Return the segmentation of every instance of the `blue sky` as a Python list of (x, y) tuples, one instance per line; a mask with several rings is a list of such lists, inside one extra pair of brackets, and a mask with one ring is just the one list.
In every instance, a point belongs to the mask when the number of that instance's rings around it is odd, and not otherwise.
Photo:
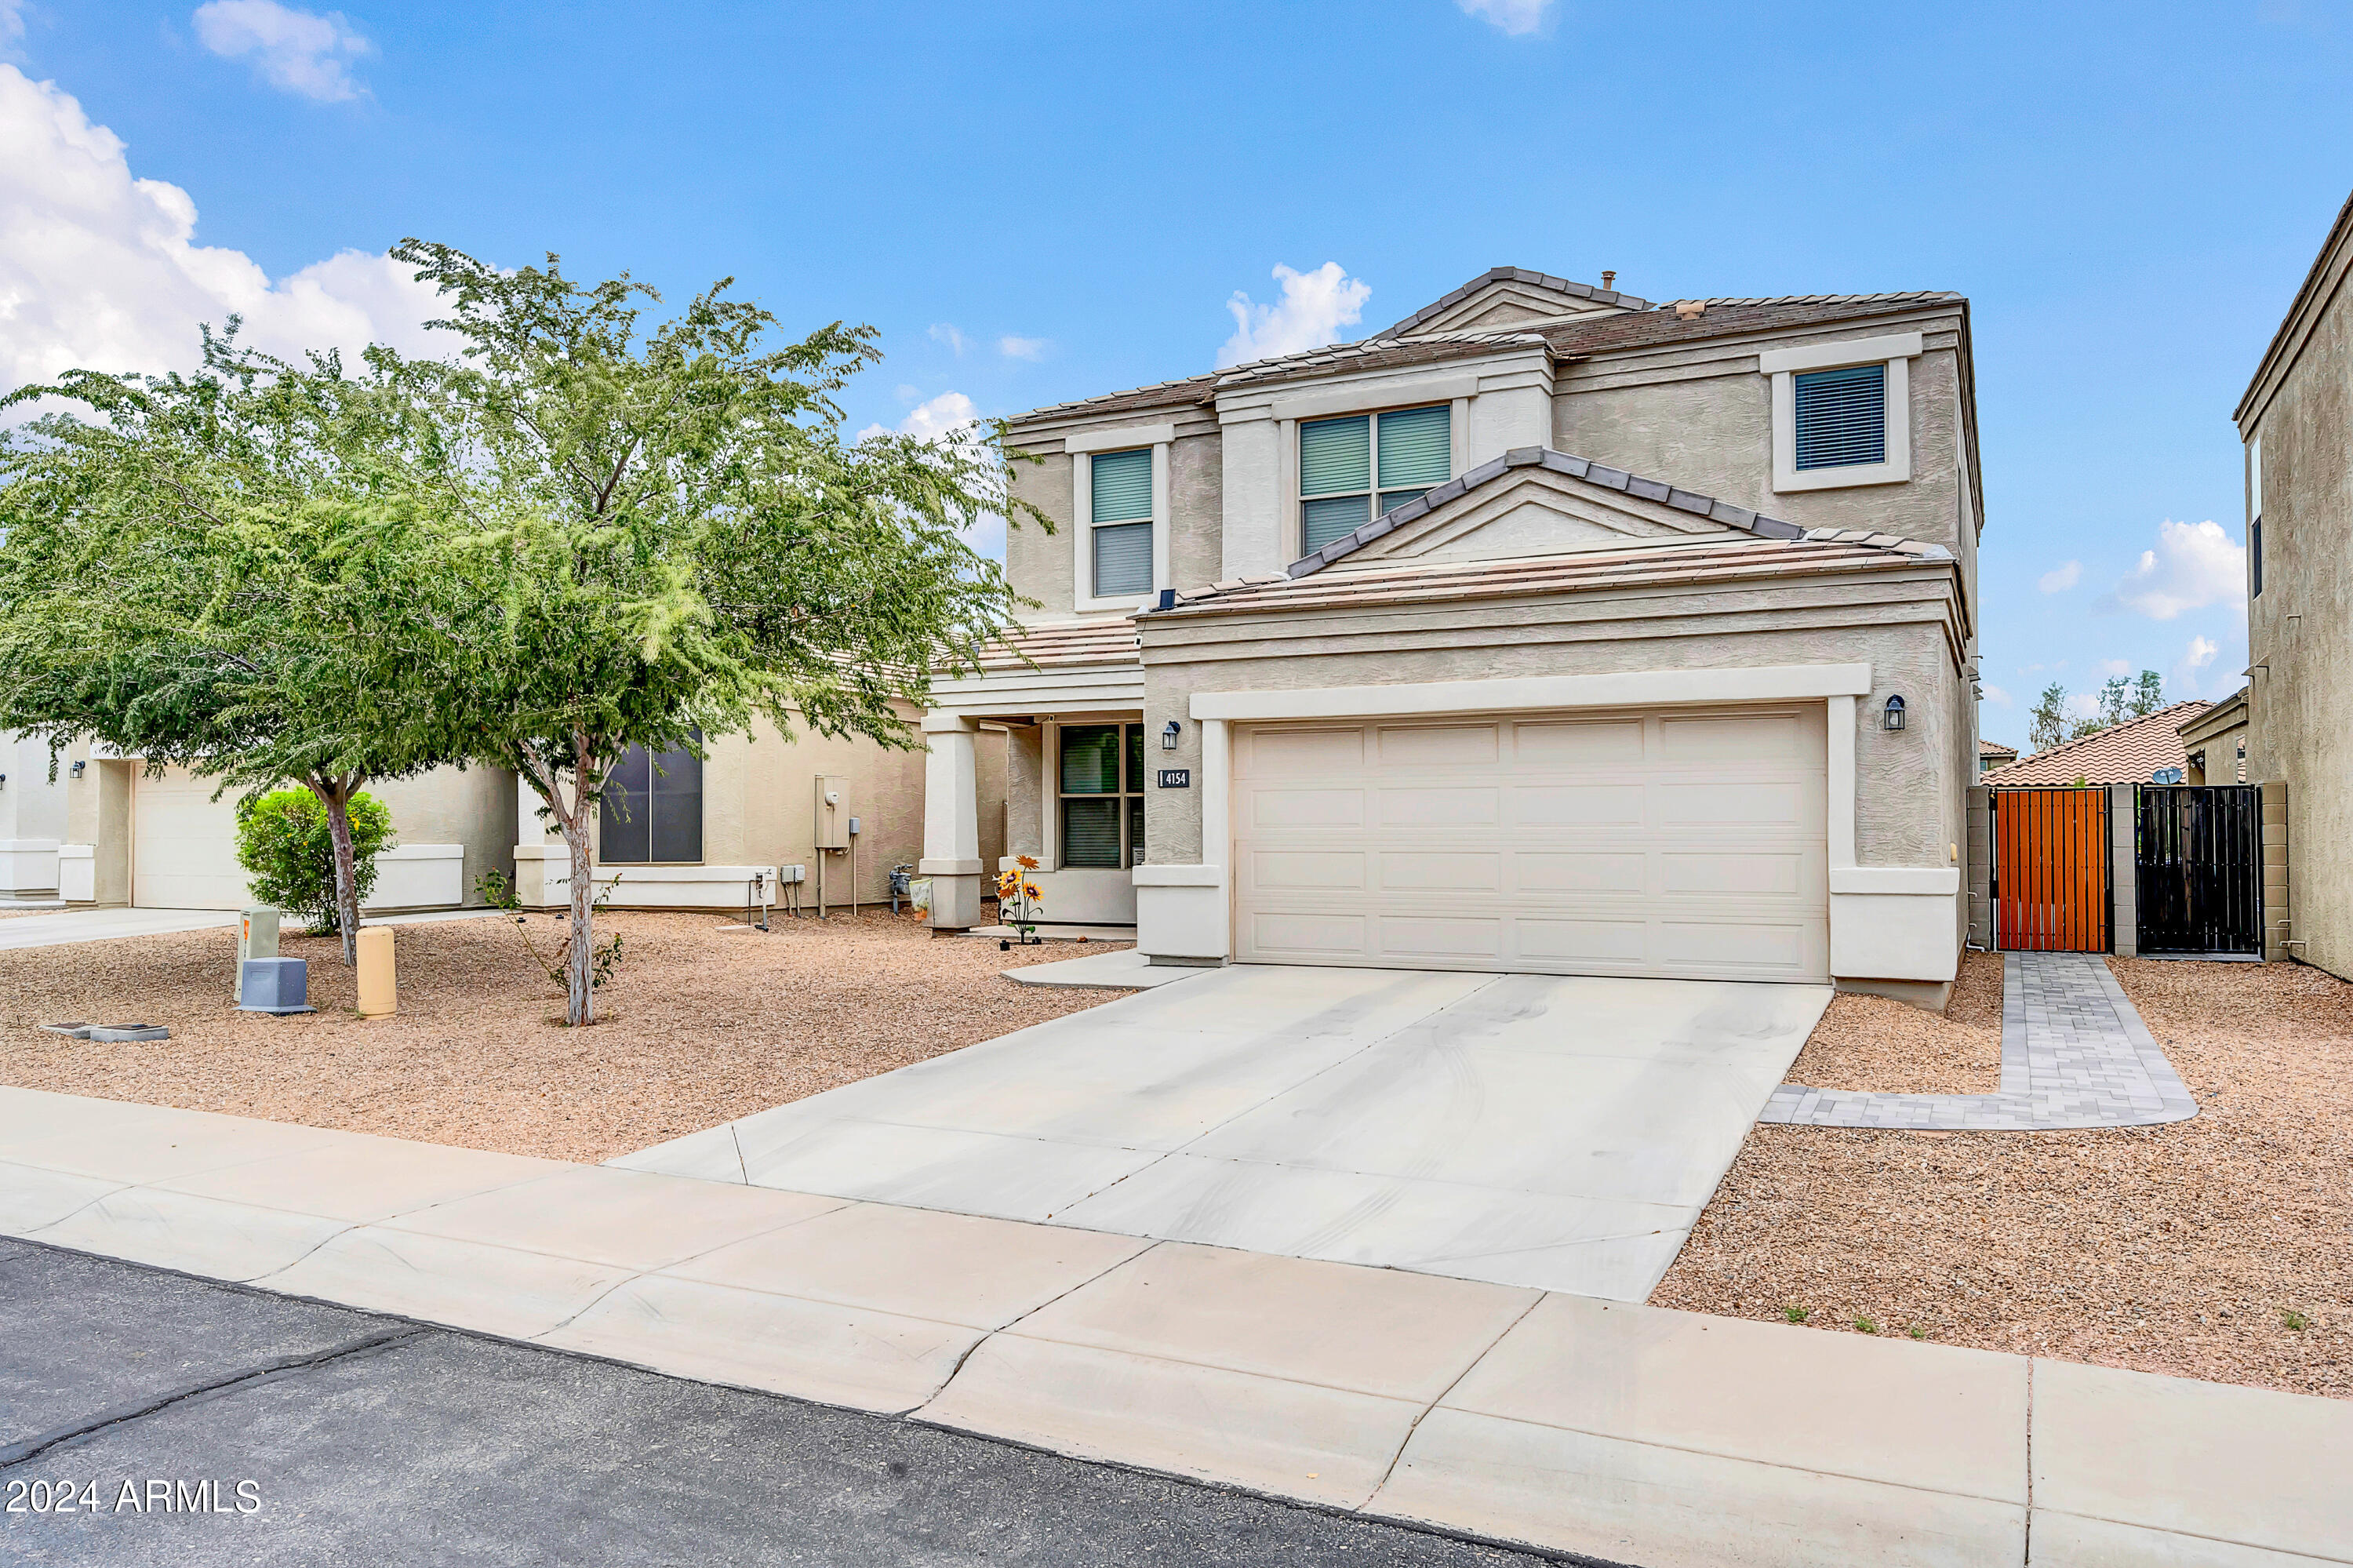
[[(0, 49), (23, 75), (0, 81), (0, 302), (14, 301), (0, 379), (170, 354), (226, 299), (284, 340), (400, 333), (414, 306), (375, 258), (409, 232), (512, 263), (554, 249), (582, 274), (628, 269), (676, 296), (724, 273), (796, 325), (847, 317), (880, 326), (890, 358), (851, 397), (858, 425), (1000, 413), (1203, 370), (1236, 334), (1235, 295), (1276, 309), (1255, 341), (1368, 334), (1493, 264), (1619, 282), (1645, 298), (1944, 288), (1972, 297), (1988, 514), (1982, 608), (1988, 735), (2022, 741), (2031, 694), (2054, 674), (2083, 693), (2110, 666), (2162, 670), (2176, 694), (2223, 694), (2245, 664), (2234, 553), (2244, 535), (2232, 407), (2353, 180), (2353, 11), (2286, 0), (2249, 7), (1607, 6), (1563, 0), (1113, 6), (350, 4), (338, 15), (262, 0), (0, 0)], [(1287, 309), (1278, 266), (1303, 275)]]

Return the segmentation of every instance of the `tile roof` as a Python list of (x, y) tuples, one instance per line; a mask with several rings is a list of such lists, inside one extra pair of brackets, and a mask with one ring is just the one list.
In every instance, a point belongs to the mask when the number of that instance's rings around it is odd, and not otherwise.
[(1133, 619), (1104, 617), (1081, 620), (1034, 623), (984, 652), (979, 660), (983, 671), (1062, 667), (1135, 662), (1140, 644)]
[(1409, 333), (1415, 326), (1493, 283), (1503, 281), (1524, 282), (1605, 306), (1634, 311), (1650, 310), (1650, 302), (1640, 298), (1520, 268), (1505, 266), (1493, 268), (1413, 313), (1380, 335), (1394, 338)]
[(1831, 541), (1864, 544), (1932, 559), (1951, 558), (1943, 546), (1919, 543), (1866, 530), (1804, 529), (1796, 524), (1707, 496), (1546, 448), (1524, 446), (1486, 462), (1327, 544), (1289, 567), (1286, 574), (1294, 578), (1312, 574), (1396, 530), (1518, 469), (1541, 467), (1769, 539)]
[(2017, 749), (1981, 737), (1978, 747), (1979, 758), (2015, 758), (2020, 755)]
[(2211, 705), (2199, 699), (2168, 705), (2146, 716), (2105, 728), (1983, 774), (1978, 782), (1989, 787), (2072, 786), (2079, 780), (2094, 785), (2148, 782), (2157, 769), (2187, 767), (2187, 753), (2178, 731), (2180, 725), (2206, 711)]
[(1637, 585), (1699, 586), (1710, 583), (1841, 574), (1950, 561), (1949, 554), (1934, 546), (1935, 556), (1909, 554), (1865, 543), (1862, 537), (1777, 539), (1737, 534), (1615, 550), (1472, 561), (1410, 562), (1294, 577), (1272, 575), (1229, 580), (1189, 595), (1179, 594), (1172, 609), (1147, 612), (1148, 620), (1190, 614), (1271, 610), (1284, 612), (1343, 605), (1426, 602), (1593, 590)]
[(1502, 332), (1451, 333), (1403, 339), (1391, 332), (1355, 343), (1334, 344), (1143, 387), (1033, 409), (1011, 418), (1009, 424), (1210, 404), (1220, 390), (1285, 380), (1440, 362), (1541, 344), (1558, 359), (1760, 332), (1779, 331), (1905, 313), (1926, 305), (1965, 305), (1964, 296), (1945, 291), (1926, 291), (1889, 293), (1791, 296), (1699, 302), (1703, 313), (1685, 320), (1665, 306)]

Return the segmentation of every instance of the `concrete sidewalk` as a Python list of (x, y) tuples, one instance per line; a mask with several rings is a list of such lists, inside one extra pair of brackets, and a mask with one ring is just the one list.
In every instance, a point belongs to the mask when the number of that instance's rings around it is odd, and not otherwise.
[(1708, 1564), (2019, 1564), (2054, 1565), (2157, 1563), (2242, 1568), (2353, 1562), (2353, 1499), (2341, 1457), (2353, 1450), (2353, 1404), (1966, 1350), (1688, 1314), (1489, 1284), (485, 1152), (16, 1089), (0, 1089), (0, 1233), (598, 1356), (694, 1379), (757, 1388), (1348, 1510), (1651, 1568)]

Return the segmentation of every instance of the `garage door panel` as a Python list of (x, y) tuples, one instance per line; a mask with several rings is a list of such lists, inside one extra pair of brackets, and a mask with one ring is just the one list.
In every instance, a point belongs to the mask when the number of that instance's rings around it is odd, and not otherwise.
[(1441, 767), (1452, 768), (1493, 764), (1501, 754), (1497, 725), (1414, 726), (1384, 726), (1378, 730), (1377, 755), (1381, 765), (1388, 767)]
[(1810, 762), (1803, 754), (1804, 731), (1796, 715), (1667, 716), (1660, 722), (1661, 760), (1668, 762), (1734, 761), (1749, 768), (1777, 760), (1788, 763)]
[(1247, 821), (1261, 829), (1305, 828), (1361, 828), (1365, 821), (1365, 792), (1360, 789), (1292, 789), (1271, 788), (1254, 791)]
[(1336, 770), (1352, 772), (1361, 768), (1365, 760), (1361, 729), (1261, 729), (1249, 731), (1240, 761), (1255, 777), (1328, 778)]
[(236, 860), (234, 798), (212, 799), (216, 781), (192, 777), (181, 768), (170, 768), (159, 777), (139, 776), (132, 784), (132, 903), (142, 907), (236, 909), (250, 901), (248, 877)]
[(1513, 857), (1516, 889), (1525, 894), (1622, 894), (1641, 896), (1646, 890), (1647, 858), (1640, 853), (1589, 852), (1546, 852), (1521, 851)]
[[(1355, 738), (1319, 743), (1302, 726), (1283, 726), (1272, 754), (1245, 726), (1235, 742), (1236, 953), (1246, 960), (1819, 981), (1828, 973), (1823, 712), (1796, 707), (1756, 713), (1725, 711), (1500, 720), (1334, 724), (1321, 733)], [(1308, 758), (1362, 759), (1304, 779), (1289, 771)], [(1273, 755), (1281, 768), (1269, 774), (1256, 759)]]
[(1434, 850), (1427, 851), (1383, 851), (1378, 857), (1378, 888), (1386, 892), (1463, 892), (1494, 894), (1503, 891), (1504, 857), (1501, 853)]
[(1512, 824), (1525, 828), (1594, 828), (1613, 825), (1640, 826), (1646, 818), (1646, 791), (1641, 784), (1574, 784), (1546, 783), (1515, 786), (1511, 792)]
[(1451, 787), (1388, 787), (1379, 790), (1378, 821), (1385, 828), (1436, 828), (1449, 830), (1493, 827), (1501, 821), (1500, 790), (1493, 786)]
[(1246, 885), (1256, 890), (1298, 892), (1338, 889), (1362, 891), (1367, 886), (1366, 866), (1369, 856), (1366, 852), (1351, 850), (1303, 851), (1251, 851), (1240, 858), (1249, 876)]
[(1523, 721), (1513, 726), (1514, 759), (1520, 763), (1539, 768), (1614, 769), (1641, 765), (1644, 756), (1644, 731), (1640, 720), (1621, 719), (1599, 721)]

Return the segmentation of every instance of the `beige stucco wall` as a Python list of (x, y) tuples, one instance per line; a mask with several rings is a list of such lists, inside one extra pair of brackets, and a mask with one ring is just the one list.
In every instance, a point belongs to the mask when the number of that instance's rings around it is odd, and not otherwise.
[(405, 844), (459, 844), (463, 846), (463, 901), (469, 906), (480, 906), (480, 879), (490, 871), (510, 879), (513, 876), (513, 848), (517, 842), (518, 793), (514, 773), (511, 769), (476, 766), (437, 768), (411, 779), (374, 782), (365, 789), (391, 810), (396, 842)]
[(2266, 400), (2242, 418), (2242, 435), (2261, 434), (2263, 592), (2250, 599), (2249, 781), (2285, 780), (2288, 835), (2295, 855), (2290, 916), (2295, 957), (2353, 979), (2353, 877), (2343, 869), (2353, 863), (2353, 544), (2348, 544), (2348, 519), (2353, 517), (2353, 291), (2340, 285), (2316, 316)]
[[(860, 819), (855, 873), (856, 894), (861, 901), (887, 900), (890, 869), (921, 859), (925, 755), (919, 744), (913, 749), (890, 748), (862, 737), (828, 737), (800, 729), (788, 743), (764, 719), (750, 733), (715, 737), (708, 745), (703, 772), (703, 858), (706, 865), (776, 866), (797, 863), (810, 868), (802, 896), (813, 906), (816, 891), (817, 779), (821, 776), (849, 780), (843, 810)], [(1004, 736), (999, 730), (983, 730), (976, 743), (983, 855), (1000, 853), (1004, 832)], [(829, 855), (825, 873), (828, 903), (849, 901), (852, 884), (851, 856), (845, 851)], [(626, 874), (614, 905), (628, 906)]]
[(1054, 524), (1051, 534), (1031, 518), (1008, 527), (1006, 562), (1008, 578), (1018, 592), (1039, 603), (1040, 609), (1023, 609), (1022, 615), (1042, 619), (1067, 618), (1073, 612), (1073, 519), (1072, 458), (1055, 449), (1031, 461), (1016, 461), (1009, 466), (1008, 485), (1014, 496), (1040, 509)]
[[(1174, 615), (1145, 620), (1146, 735), (1173, 716), (1185, 726), (1176, 754), (1155, 753), (1153, 766), (1202, 768), (1199, 731), (1188, 710), (1194, 693), (1855, 662), (1872, 664), (1873, 693), (1857, 703), (1857, 857), (1862, 866), (1946, 867), (1967, 840), (1965, 805), (1975, 744), (1972, 699), (1954, 650), (1957, 630), (1949, 567), (1897, 569), (1862, 580), (1702, 591), (1602, 594), (1284, 614)], [(1153, 863), (1200, 863), (1200, 789), (1147, 792), (1147, 834)], [(1908, 726), (1895, 735), (1880, 728), (1879, 715), (1889, 694), (1905, 696)]]

